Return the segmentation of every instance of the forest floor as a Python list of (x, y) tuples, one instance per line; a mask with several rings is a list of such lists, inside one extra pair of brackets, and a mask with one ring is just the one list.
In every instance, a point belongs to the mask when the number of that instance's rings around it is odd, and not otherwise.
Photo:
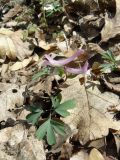
[(27, 0), (0, 0), (0, 91), (0, 160), (120, 160), (120, 1), (118, 0)]

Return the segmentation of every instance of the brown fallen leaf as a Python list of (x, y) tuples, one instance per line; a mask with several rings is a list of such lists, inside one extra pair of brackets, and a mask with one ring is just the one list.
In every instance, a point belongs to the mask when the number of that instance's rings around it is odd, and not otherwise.
[(26, 160), (31, 160), (35, 159), (36, 160), (45, 160), (46, 158), (44, 149), (42, 141), (38, 141), (33, 135), (33, 133), (30, 134), (28, 130), (29, 129), (26, 129), (25, 125), (21, 124), (16, 124), (15, 126), (11, 127), (7, 127), (1, 130), (0, 131), (0, 159), (3, 160), (19, 160), (24, 159), (22, 160), (28, 159)]
[(6, 76), (6, 72), (7, 72), (9, 68), (9, 64), (3, 64), (2, 67), (1, 73), (1, 77), (5, 77)]
[(56, 48), (56, 44), (54, 43), (47, 43), (45, 39), (45, 36), (42, 30), (38, 30), (40, 31), (36, 31), (35, 36), (38, 40), (38, 46), (47, 51), (50, 50), (54, 50)]
[(11, 9), (4, 15), (3, 20), (4, 23), (10, 20), (20, 12), (22, 12), (22, 8), (23, 10), (22, 6), (21, 6), (18, 4), (17, 3), (14, 7), (14, 8)]
[(10, 70), (13, 71), (15, 71), (21, 69), (25, 67), (31, 62), (32, 58), (32, 57), (27, 58), (29, 59), (25, 59), (21, 62), (17, 62), (11, 66), (10, 65)]
[(111, 156), (107, 156), (106, 158), (105, 156), (105, 160), (119, 160), (115, 158), (116, 157)]
[(101, 54), (99, 53), (104, 53), (105, 52), (98, 44), (94, 43), (88, 43), (87, 46), (87, 50), (90, 54), (94, 55), (98, 53)]
[(5, 86), (5, 82), (3, 85), (1, 82), (0, 87), (1, 87), (0, 90), (2, 91), (0, 95), (0, 107), (1, 111), (0, 118), (0, 122), (4, 120), (5, 121), (9, 118), (15, 119), (16, 116), (15, 115), (12, 111), (11, 113), (11, 111), (13, 108), (14, 110), (16, 105), (21, 106), (23, 104), (24, 98), (22, 95), (23, 92), (25, 87), (24, 86), (20, 88), (20, 87), (14, 84), (6, 84)]
[(118, 121), (113, 120), (113, 115), (112, 115), (106, 110), (112, 105), (117, 106), (120, 102), (119, 97), (116, 95), (110, 92), (106, 92), (102, 93), (99, 89), (100, 85), (97, 81), (95, 82), (86, 83), (86, 87), (83, 86), (85, 85), (80, 85), (79, 79), (79, 75), (78, 77), (71, 79), (66, 82), (69, 86), (62, 91), (63, 102), (69, 99), (75, 99), (77, 103), (76, 107), (72, 110), (70, 110), (70, 116), (67, 117), (62, 120), (69, 125), (70, 125), (71, 129), (79, 128), (78, 129), (79, 141), (83, 144), (85, 144), (90, 141), (93, 140), (101, 138), (107, 135), (108, 135), (109, 129), (110, 128), (117, 130), (119, 130), (120, 128), (120, 122)]
[(45, 92), (49, 95), (51, 95), (53, 82), (55, 79), (55, 77), (53, 76), (48, 76), (45, 80), (41, 81), (38, 79), (34, 81), (30, 81), (32, 82), (28, 83), (27, 88), (28, 88), (30, 92), (32, 92), (36, 94), (40, 94), (44, 92)]
[(116, 13), (115, 17), (110, 19), (110, 17), (109, 19), (107, 14), (106, 13), (105, 21), (105, 25), (102, 30), (101, 33), (102, 42), (103, 40), (105, 42), (112, 38), (114, 38), (120, 35), (120, 19), (119, 21), (120, 13), (120, 1), (119, 0), (115, 0), (116, 4)]
[(98, 10), (99, 5), (98, 4), (95, 0), (76, 0), (78, 1), (74, 0), (71, 0), (71, 4), (70, 1), (67, 5), (63, 4), (65, 8), (65, 10), (68, 16), (69, 14), (70, 18), (74, 19), (74, 21), (77, 17), (78, 19), (78, 14), (83, 16), (84, 15), (90, 14), (90, 12), (97, 10)]
[(90, 153), (89, 158), (89, 160), (105, 160), (101, 153), (97, 150), (98, 149), (93, 148)]
[(14, 32), (10, 37), (12, 40), (14, 44), (16, 51), (16, 56), (19, 60), (23, 60), (24, 58), (28, 58), (32, 53), (33, 52), (33, 48), (30, 47), (30, 43), (26, 41), (24, 43), (22, 39), (23, 37), (23, 31), (21, 30), (17, 30), (19, 31)]
[(3, 28), (1, 29), (0, 30), (0, 62), (4, 63), (3, 62), (5, 61), (6, 57), (6, 55), (9, 59), (14, 60), (17, 58), (20, 60), (24, 60), (23, 59), (28, 57), (32, 54), (33, 50), (34, 49), (30, 49), (29, 46), (30, 44), (27, 42), (23, 42), (22, 39), (23, 35), (21, 30), (14, 32), (12, 32), (12, 31), (8, 29)]
[(20, 144), (19, 155), (18, 153), (16, 159), (19, 160), (23, 159), (23, 160), (27, 159), (28, 160), (34, 160), (32, 159), (39, 160), (46, 160), (46, 157), (44, 148), (43, 143), (42, 141), (38, 141), (34, 136), (32, 136), (22, 142)]
[(117, 150), (118, 155), (120, 152), (120, 131), (116, 131), (118, 132), (113, 133), (114, 138)]
[(105, 77), (102, 77), (101, 79), (101, 83), (105, 85), (109, 90), (115, 93), (120, 93), (120, 84), (113, 84), (107, 81)]
[(15, 60), (16, 59), (15, 50), (14, 46), (11, 39), (8, 37), (4, 35), (1, 35), (0, 33), (0, 62), (3, 63), (5, 61), (6, 57), (6, 56), (13, 60)]
[(27, 59), (25, 59), (21, 62), (17, 62), (11, 66), (10, 67), (9, 69), (12, 71), (14, 71), (19, 70), (26, 67), (27, 66), (31, 63), (37, 62), (39, 59), (38, 55), (33, 55), (35, 56), (30, 57)]
[(70, 159), (71, 155), (72, 157), (72, 152), (73, 148), (71, 144), (66, 142), (65, 145), (64, 143), (61, 149), (61, 153), (59, 158), (60, 160), (63, 159), (67, 160)]
[(92, 15), (88, 15), (86, 16), (85, 16), (79, 20), (79, 23), (82, 35), (83, 35), (83, 37), (89, 40), (90, 40), (98, 36), (99, 35), (102, 28), (104, 24), (104, 18), (101, 18), (97, 16)]
[(105, 138), (100, 138), (102, 139), (99, 139), (91, 141), (91, 144), (90, 142), (89, 147), (99, 149), (97, 150), (101, 149), (99, 150), (103, 151), (105, 150), (106, 143), (105, 145)]

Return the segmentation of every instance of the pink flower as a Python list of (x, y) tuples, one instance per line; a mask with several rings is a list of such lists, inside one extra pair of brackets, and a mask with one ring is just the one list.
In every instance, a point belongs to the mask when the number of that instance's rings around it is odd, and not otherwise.
[(72, 56), (68, 58), (60, 60), (55, 60), (50, 56), (46, 54), (45, 57), (49, 63), (49, 65), (53, 66), (57, 66), (58, 67), (63, 66), (69, 63), (75, 59), (77, 57), (83, 52), (85, 51), (82, 50), (77, 51), (73, 56)]
[(84, 50), (80, 49), (82, 50), (79, 50), (72, 56), (71, 57), (60, 60), (54, 60), (54, 58), (46, 54), (45, 55), (46, 60), (44, 61), (44, 65), (49, 65), (50, 66), (57, 67), (65, 66), (65, 67), (65, 71), (70, 72), (68, 73), (79, 74), (86, 73), (88, 68), (88, 62), (85, 63), (83, 67), (77, 68), (71, 68), (67, 67), (64, 65), (66, 65), (74, 60), (76, 59), (74, 58), (77, 58), (80, 54), (84, 52)]
[(88, 62), (86, 62), (83, 67), (77, 68), (73, 68), (65, 67), (66, 72), (72, 73), (73, 74), (81, 74), (86, 73), (88, 69), (88, 64), (89, 66)]

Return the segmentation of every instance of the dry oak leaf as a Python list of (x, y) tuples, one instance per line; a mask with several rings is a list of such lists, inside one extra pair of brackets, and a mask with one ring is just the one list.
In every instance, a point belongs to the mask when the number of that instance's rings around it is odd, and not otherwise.
[(75, 108), (72, 110), (70, 110), (70, 116), (67, 117), (63, 119), (64, 122), (68, 124), (71, 128), (72, 131), (76, 128), (78, 128), (79, 141), (83, 144), (85, 144), (90, 141), (93, 140), (101, 138), (107, 135), (108, 135), (109, 129), (110, 128), (117, 130), (119, 130), (120, 128), (120, 122), (118, 121), (113, 120), (113, 115), (107, 112), (107, 108), (108, 108), (112, 105), (116, 106), (118, 105), (120, 101), (118, 96), (110, 92), (107, 92), (101, 93), (99, 89), (100, 85), (99, 83), (93, 85), (92, 81), (89, 85), (89, 82), (85, 88), (84, 85), (80, 85), (79, 79), (78, 75), (77, 77), (67, 81), (67, 84), (70, 86), (62, 91), (63, 102), (69, 99), (75, 99), (77, 103)]
[(116, 0), (116, 13), (115, 17), (110, 19), (110, 17), (109, 19), (107, 14), (106, 13), (105, 21), (105, 25), (102, 30), (101, 33), (102, 38), (101, 36), (102, 40), (103, 41), (107, 41), (112, 38), (114, 38), (118, 36), (120, 36), (120, 19), (119, 21), (120, 15), (120, 0)]
[(3, 28), (1, 29), (0, 30), (0, 62), (4, 62), (6, 58), (6, 55), (9, 59), (14, 60), (17, 58), (20, 60), (24, 60), (23, 59), (28, 57), (32, 54), (33, 50), (31, 49), (30, 48), (30, 44), (28, 42), (24, 42), (22, 41), (23, 35), (21, 30), (14, 32), (12, 32), (12, 31), (8, 29)]

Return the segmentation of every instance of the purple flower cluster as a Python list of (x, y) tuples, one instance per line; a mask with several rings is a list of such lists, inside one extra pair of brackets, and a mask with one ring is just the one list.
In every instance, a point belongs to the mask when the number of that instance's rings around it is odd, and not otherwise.
[(88, 68), (88, 62), (85, 63), (84, 66), (83, 66), (79, 68), (70, 68), (66, 66), (67, 64), (75, 60), (75, 58), (77, 58), (80, 54), (84, 52), (84, 50), (80, 49), (82, 50), (79, 50), (73, 55), (71, 57), (60, 60), (54, 60), (54, 58), (53, 58), (49, 55), (45, 54), (45, 56), (46, 60), (45, 60), (44, 64), (47, 65), (55, 67), (60, 67), (64, 66), (65, 67), (65, 71), (73, 74), (82, 74), (87, 72)]

